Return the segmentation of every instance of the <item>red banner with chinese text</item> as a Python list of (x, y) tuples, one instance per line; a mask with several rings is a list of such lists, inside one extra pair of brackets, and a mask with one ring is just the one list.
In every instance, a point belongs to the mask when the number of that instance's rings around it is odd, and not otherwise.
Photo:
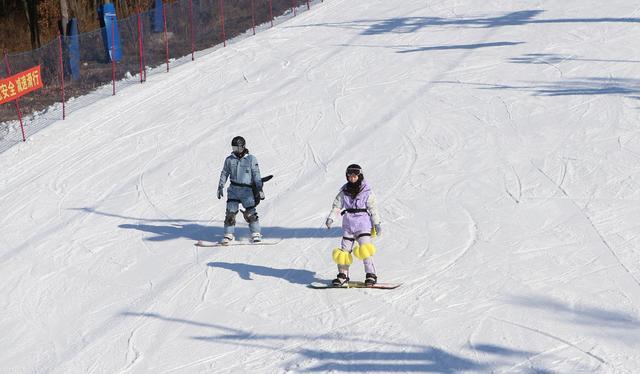
[(28, 93), (43, 87), (43, 83), (41, 77), (41, 70), (40, 65), (29, 69), (4, 79), (0, 79), (0, 104), (12, 101)]

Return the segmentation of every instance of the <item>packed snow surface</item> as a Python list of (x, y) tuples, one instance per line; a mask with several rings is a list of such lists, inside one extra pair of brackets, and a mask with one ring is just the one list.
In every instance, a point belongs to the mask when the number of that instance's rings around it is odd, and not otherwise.
[[(482, 0), (325, 0), (314, 8), (268, 30), (120, 91), (118, 95), (84, 107), (0, 155), (0, 371), (7, 373), (206, 373), (354, 372), (521, 373), (640, 373), (640, 4), (629, 0)], [(313, 290), (307, 284), (336, 277), (330, 251), (340, 245), (341, 229), (324, 227), (324, 219), (351, 163), (359, 163), (378, 197), (383, 229), (374, 258), (380, 282), (403, 282), (397, 290)], [(265, 187), (266, 199), (258, 208), (264, 236), (278, 245), (199, 249), (194, 242), (221, 238), (225, 203), (215, 198), (218, 176), (234, 135), (244, 135), (264, 174), (276, 175)], [(362, 263), (357, 259), (351, 269), (352, 280), (364, 279)], [(237, 233), (246, 241), (248, 226), (240, 222)]]

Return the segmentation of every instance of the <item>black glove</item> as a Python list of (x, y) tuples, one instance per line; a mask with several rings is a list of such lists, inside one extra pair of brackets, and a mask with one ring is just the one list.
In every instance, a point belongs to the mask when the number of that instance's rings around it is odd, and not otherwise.
[(256, 207), (260, 202), (262, 200), (264, 200), (264, 193), (262, 190), (258, 190), (254, 188), (253, 192), (254, 202)]

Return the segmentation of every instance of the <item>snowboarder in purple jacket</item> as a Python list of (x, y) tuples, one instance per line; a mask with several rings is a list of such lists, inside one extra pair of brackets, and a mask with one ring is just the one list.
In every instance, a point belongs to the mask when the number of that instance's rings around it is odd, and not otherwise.
[(373, 259), (376, 249), (371, 240), (372, 235), (379, 235), (381, 231), (381, 223), (379, 214), (377, 209), (376, 198), (371, 188), (365, 180), (360, 165), (352, 164), (347, 167), (346, 172), (347, 183), (342, 186), (333, 203), (332, 208), (326, 220), (326, 225), (329, 229), (334, 221), (333, 217), (340, 213), (342, 217), (342, 225), (343, 233), (341, 248), (334, 249), (333, 258), (338, 266), (338, 274), (332, 285), (338, 287), (345, 285), (349, 280), (349, 266), (353, 263), (352, 252), (358, 258), (363, 260), (365, 272), (365, 285), (372, 286), (377, 282), (377, 278)]

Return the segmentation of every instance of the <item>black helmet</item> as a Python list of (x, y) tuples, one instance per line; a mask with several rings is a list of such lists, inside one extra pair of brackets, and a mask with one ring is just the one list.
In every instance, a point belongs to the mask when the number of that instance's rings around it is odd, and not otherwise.
[(246, 143), (245, 139), (241, 136), (237, 136), (232, 139), (231, 146), (233, 146), (246, 147)]
[(244, 138), (240, 136), (237, 136), (233, 138), (231, 143), (233, 152), (236, 156), (241, 157), (247, 152), (246, 147), (246, 143)]
[(362, 181), (364, 177), (362, 173), (362, 169), (360, 165), (356, 164), (352, 164), (347, 167), (347, 168), (345, 172), (345, 175), (348, 181), (348, 175), (357, 175), (358, 177), (358, 183)]

